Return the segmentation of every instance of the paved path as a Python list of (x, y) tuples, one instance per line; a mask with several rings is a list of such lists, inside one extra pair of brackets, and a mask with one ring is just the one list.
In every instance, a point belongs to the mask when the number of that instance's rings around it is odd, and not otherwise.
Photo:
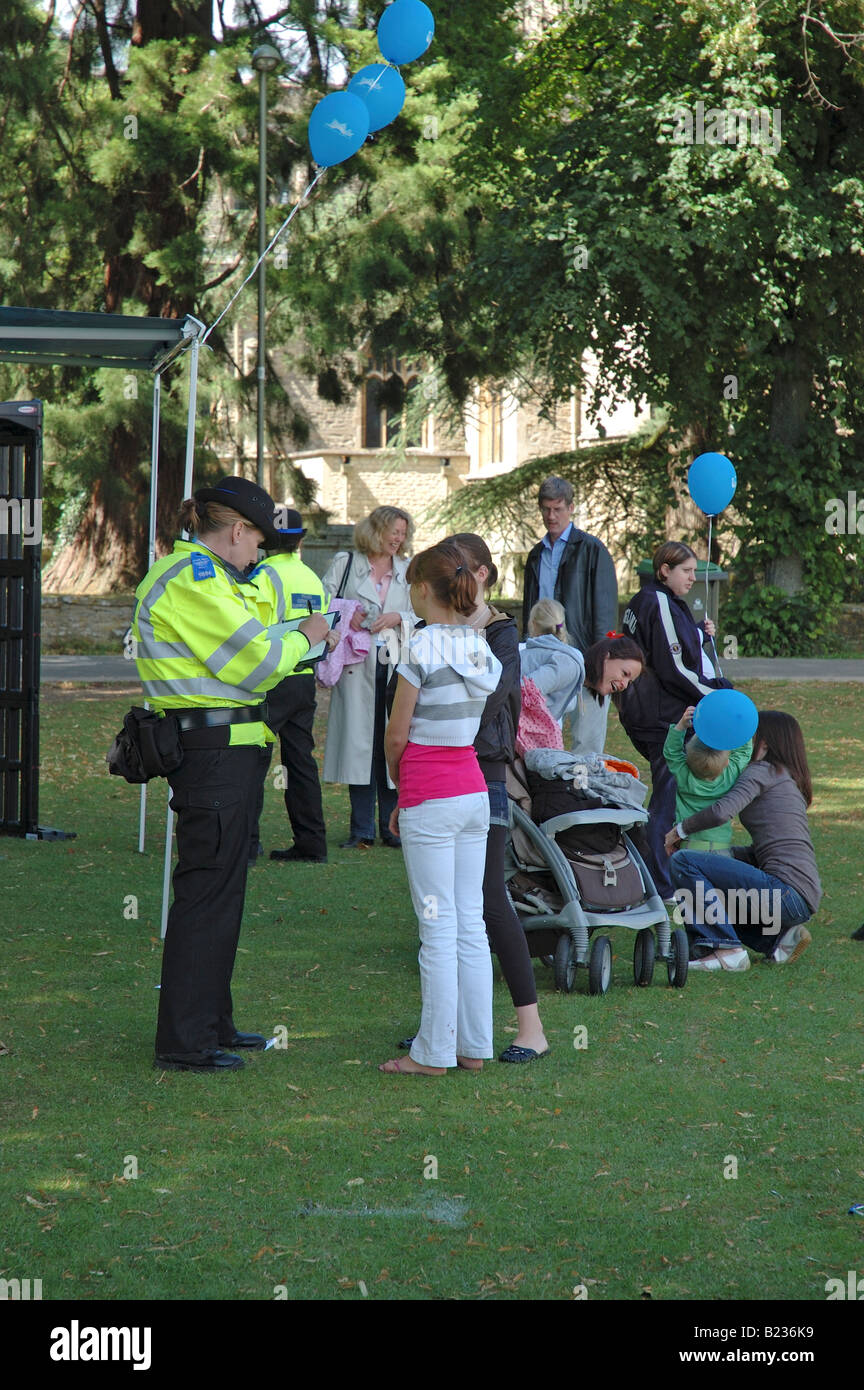
[[(723, 663), (724, 674), (735, 683), (747, 680), (780, 680), (834, 682), (864, 682), (864, 660), (830, 659), (754, 659), (729, 660)], [(42, 684), (69, 681), (75, 682), (137, 684), (136, 663), (121, 656), (66, 656), (44, 655), (41, 664)]]
[(41, 684), (66, 682), (135, 684), (139, 684), (135, 662), (120, 656), (103, 656), (43, 655), (41, 662)]
[(864, 659), (742, 659), (722, 663), (723, 674), (735, 683), (747, 680), (777, 680), (839, 682), (864, 682)]

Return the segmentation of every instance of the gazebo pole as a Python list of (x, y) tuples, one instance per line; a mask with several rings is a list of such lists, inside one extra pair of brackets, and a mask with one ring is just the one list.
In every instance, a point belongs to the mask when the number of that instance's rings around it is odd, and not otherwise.
[[(192, 495), (192, 488), (197, 400), (198, 369), (200, 350), (199, 340), (197, 336), (192, 341), (190, 347), (191, 356), (186, 448), (186, 461), (184, 483), (184, 500)], [(164, 940), (167, 929), (168, 907), (168, 897), (172, 851), (173, 821), (173, 813), (170, 807), (170, 787), (169, 789), (169, 804), (167, 810), (162, 905), (161, 936)]]
[[(151, 466), (150, 507), (148, 545), (148, 572), (155, 561), (156, 520), (157, 508), (159, 445), (161, 397), (161, 375), (158, 371), (154, 374), (151, 443)], [(139, 819), (139, 853), (143, 853), (145, 846), (146, 824), (147, 783), (141, 785)], [(145, 707), (150, 707), (145, 700)]]

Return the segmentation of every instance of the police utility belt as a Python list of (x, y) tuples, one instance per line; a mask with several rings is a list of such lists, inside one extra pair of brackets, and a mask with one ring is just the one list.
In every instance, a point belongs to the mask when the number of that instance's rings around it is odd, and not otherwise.
[(123, 727), (115, 738), (106, 756), (109, 772), (133, 784), (145, 783), (157, 776), (167, 776), (182, 764), (187, 749), (226, 748), (230, 745), (230, 725), (235, 724), (265, 722), (268, 711), (265, 702), (253, 707), (190, 708), (179, 711), (166, 711), (164, 717), (141, 707), (133, 707), (124, 718)]

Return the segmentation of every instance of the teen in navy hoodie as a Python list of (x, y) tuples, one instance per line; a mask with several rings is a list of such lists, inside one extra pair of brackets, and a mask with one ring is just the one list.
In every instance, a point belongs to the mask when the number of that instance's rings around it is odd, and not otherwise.
[(630, 600), (622, 621), (625, 631), (636, 640), (645, 653), (649, 665), (640, 679), (614, 698), (623, 725), (636, 750), (651, 763), (652, 792), (648, 807), (650, 819), (647, 829), (649, 867), (661, 897), (668, 900), (673, 892), (663, 838), (675, 822), (676, 783), (663, 757), (663, 745), (670, 726), (677, 723), (685, 709), (713, 690), (732, 687), (730, 681), (718, 676), (705, 648), (706, 639), (715, 633), (711, 619), (697, 625), (684, 599), (696, 578), (696, 554), (684, 543), (669, 541), (660, 546), (653, 557), (654, 577)]

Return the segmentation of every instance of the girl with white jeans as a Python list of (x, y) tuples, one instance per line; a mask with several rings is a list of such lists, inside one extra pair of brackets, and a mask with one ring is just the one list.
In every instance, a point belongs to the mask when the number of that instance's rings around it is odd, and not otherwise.
[(410, 889), (420, 932), (421, 1024), (407, 1057), (384, 1062), (378, 1070), (393, 1074), (443, 1075), (453, 1065), (477, 1071), (492, 1054), (492, 965), (483, 916), (483, 883), (489, 815), (487, 787), (473, 746), (486, 700), (498, 685), (502, 667), (481, 635), (466, 624), (476, 605), (475, 583), (467, 555), (450, 541), (416, 555), (408, 569), (412, 608), (428, 625), (411, 637), (404, 660), (397, 666), (398, 682), (385, 740), (388, 770), (399, 791), (399, 803), (391, 818), (390, 831), (401, 836)]

